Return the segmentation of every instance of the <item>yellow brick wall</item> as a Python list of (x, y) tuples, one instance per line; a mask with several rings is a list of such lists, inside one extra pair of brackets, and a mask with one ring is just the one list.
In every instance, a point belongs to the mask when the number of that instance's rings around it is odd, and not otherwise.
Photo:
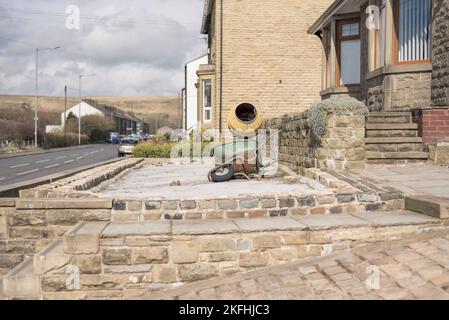
[[(312, 103), (320, 100), (322, 65), (322, 47), (320, 41), (316, 36), (307, 34), (308, 29), (333, 1), (325, 0), (224, 0), (223, 39), (223, 129), (227, 129), (226, 120), (229, 110), (242, 102), (252, 103), (263, 111), (265, 118), (279, 117), (284, 114), (293, 114), (306, 110)], [(212, 19), (213, 23), (211, 36), (212, 42), (211, 52), (215, 55), (216, 72), (215, 105), (217, 109), (214, 113), (216, 127), (218, 128), (220, 97), (220, 8), (221, 0), (216, 0)]]

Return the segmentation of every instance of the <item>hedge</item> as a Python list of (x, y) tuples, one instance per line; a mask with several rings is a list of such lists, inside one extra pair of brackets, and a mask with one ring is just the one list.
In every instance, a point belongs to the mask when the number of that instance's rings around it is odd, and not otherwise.
[[(166, 143), (162, 144), (146, 143), (142, 143), (144, 144), (139, 144), (133, 149), (133, 153), (134, 157), (143, 158), (171, 158), (171, 153), (173, 148), (179, 144), (175, 143)], [(201, 149), (203, 153), (204, 148), (210, 144), (208, 143), (203, 143)], [(190, 154), (193, 154), (193, 145), (190, 145)], [(181, 151), (178, 155), (181, 156)]]

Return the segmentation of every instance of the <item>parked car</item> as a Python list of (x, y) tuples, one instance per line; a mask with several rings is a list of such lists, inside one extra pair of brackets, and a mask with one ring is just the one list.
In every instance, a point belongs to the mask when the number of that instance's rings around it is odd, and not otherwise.
[(113, 144), (118, 144), (119, 142), (119, 134), (115, 132), (110, 132), (108, 135), (107, 142)]
[(130, 138), (125, 138), (121, 140), (118, 151), (118, 155), (119, 157), (123, 157), (126, 155), (131, 155), (133, 152), (134, 147), (139, 143), (139, 140), (134, 139)]

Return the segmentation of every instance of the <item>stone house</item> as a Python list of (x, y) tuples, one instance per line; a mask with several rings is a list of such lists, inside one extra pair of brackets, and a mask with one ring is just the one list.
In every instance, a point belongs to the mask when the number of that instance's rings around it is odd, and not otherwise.
[(336, 0), (309, 29), (309, 33), (317, 35), (321, 40), (324, 51), (321, 98), (325, 99), (335, 96), (352, 96), (364, 102), (371, 112), (366, 125), (368, 160), (394, 159), (401, 160), (421, 160), (426, 159), (422, 143), (436, 143), (449, 137), (449, 55), (447, 50), (449, 42), (449, 0)]
[(199, 67), (198, 74), (198, 117), (201, 127), (218, 129), (222, 132), (227, 129), (226, 119), (231, 109), (243, 103), (250, 103), (263, 112), (264, 118), (271, 118), (286, 114), (294, 114), (305, 110), (318, 100), (321, 86), (322, 50), (319, 39), (307, 33), (308, 29), (324, 10), (331, 4), (332, 0), (244, 0), (205, 0), (202, 33), (208, 35), (208, 63)]

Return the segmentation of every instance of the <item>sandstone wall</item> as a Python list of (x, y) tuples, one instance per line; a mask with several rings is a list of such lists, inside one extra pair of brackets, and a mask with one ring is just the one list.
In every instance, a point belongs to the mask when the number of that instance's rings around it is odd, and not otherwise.
[(318, 38), (307, 33), (308, 29), (333, 1), (329, 0), (298, 1), (294, 0), (225, 0), (223, 8), (224, 12), (223, 27), (223, 55), (220, 50), (220, 1), (216, 1), (215, 9), (212, 17), (214, 32), (212, 36), (211, 60), (216, 63), (216, 96), (214, 118), (217, 129), (219, 118), (221, 57), (223, 64), (223, 128), (227, 128), (226, 119), (230, 109), (242, 103), (250, 103), (260, 108), (266, 118), (272, 118), (280, 115), (297, 113), (305, 110), (315, 101), (319, 100), (319, 93), (321, 89), (322, 57), (322, 47)]
[(449, 0), (434, 0), (434, 6), (433, 13), (434, 19), (433, 42), (433, 51), (432, 64), (433, 68), (432, 77), (432, 101), (435, 106), (449, 106)]
[(86, 199), (57, 201), (53, 201), (46, 199), (29, 202), (31, 201), (16, 199), (2, 199), (0, 202), (0, 274), (22, 262), (25, 256), (32, 255), (46, 246), (52, 241), (62, 237), (64, 233), (80, 221), (110, 221), (111, 217), (112, 200), (90, 200)]
[[(365, 132), (365, 117), (368, 110), (363, 106), (359, 105), (354, 109), (340, 109), (331, 107), (326, 109), (324, 122), (325, 128), (325, 133), (319, 142), (314, 136), (313, 131), (314, 126), (320, 126), (321, 124), (312, 122), (310, 110), (295, 116), (285, 117), (278, 119), (274, 119), (266, 123), (267, 128), (279, 130), (279, 161), (287, 164), (294, 170), (299, 170), (302, 168), (318, 168), (324, 170), (338, 170), (364, 168), (365, 154), (364, 144)], [(325, 105), (331, 105), (340, 98), (333, 98), (322, 102)], [(356, 100), (351, 98), (342, 100), (343, 103), (335, 103), (343, 105), (347, 103), (351, 103)]]

